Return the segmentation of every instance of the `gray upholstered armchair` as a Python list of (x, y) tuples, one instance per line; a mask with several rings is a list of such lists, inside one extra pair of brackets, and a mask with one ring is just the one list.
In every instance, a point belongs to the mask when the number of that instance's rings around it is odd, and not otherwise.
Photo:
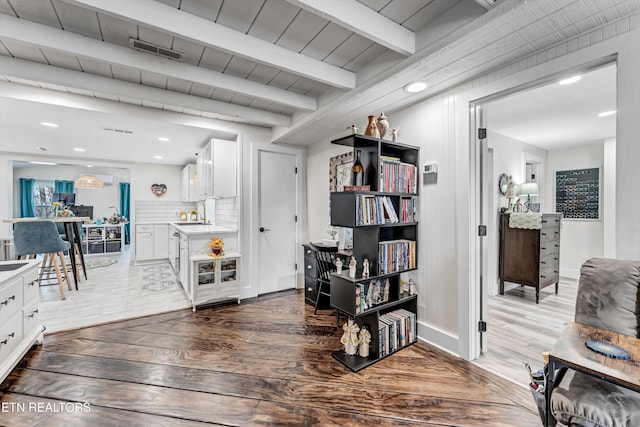
[[(594, 258), (587, 261), (582, 266), (575, 311), (575, 322), (594, 327), (634, 337), (640, 337), (640, 261), (632, 261)], [(625, 427), (640, 426), (640, 394), (588, 375), (568, 369), (558, 384), (553, 390), (551, 396), (551, 411), (555, 419), (561, 424), (573, 427)]]

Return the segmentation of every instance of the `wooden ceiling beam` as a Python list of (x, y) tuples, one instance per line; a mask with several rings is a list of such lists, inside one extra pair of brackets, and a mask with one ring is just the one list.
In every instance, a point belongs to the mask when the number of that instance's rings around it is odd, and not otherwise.
[(63, 0), (72, 4), (133, 21), (139, 24), (157, 29), (200, 44), (246, 58), (253, 61), (280, 69), (343, 89), (351, 89), (355, 87), (356, 81), (355, 73), (304, 55), (258, 38), (246, 34), (153, 0), (110, 0), (106, 2), (102, 0)]
[(10, 79), (15, 78), (41, 83), (47, 83), (65, 87), (85, 90), (97, 93), (106, 93), (121, 97), (130, 98), (204, 112), (216, 114), (219, 118), (269, 126), (290, 126), (292, 119), (288, 116), (195, 96), (137, 84), (94, 75), (87, 73), (5, 56), (0, 56), (0, 74)]
[(408, 56), (415, 53), (415, 33), (368, 7), (354, 0), (329, 1), (325, 0), (286, 0), (290, 3), (333, 22), (336, 24), (403, 55)]
[(32, 45), (98, 61), (146, 71), (193, 82), (257, 98), (277, 104), (313, 112), (318, 106), (315, 98), (245, 79), (220, 73), (215, 71), (136, 51), (132, 49), (104, 42), (22, 19), (0, 14), (0, 37), (7, 38)]

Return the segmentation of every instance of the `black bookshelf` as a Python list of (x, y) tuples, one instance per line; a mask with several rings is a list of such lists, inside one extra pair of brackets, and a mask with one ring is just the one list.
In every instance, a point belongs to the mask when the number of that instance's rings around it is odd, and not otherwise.
[[(331, 290), (330, 305), (349, 316), (361, 327), (366, 326), (372, 337), (369, 357), (365, 358), (358, 355), (346, 355), (342, 349), (332, 353), (332, 357), (354, 372), (365, 368), (415, 342), (415, 338), (402, 347), (395, 349), (388, 354), (381, 355), (379, 351), (379, 325), (380, 317), (387, 313), (402, 309), (417, 315), (417, 296), (402, 292), (400, 274), (417, 269), (418, 249), (418, 230), (417, 213), (408, 221), (391, 222), (386, 214), (377, 217), (381, 223), (371, 224), (364, 224), (361, 217), (364, 200), (385, 197), (397, 214), (401, 211), (402, 198), (413, 199), (414, 207), (418, 205), (419, 181), (418, 173), (419, 157), (419, 149), (412, 146), (361, 135), (351, 135), (332, 141), (332, 143), (350, 147), (360, 152), (360, 159), (365, 170), (365, 178), (364, 185), (368, 185), (371, 191), (331, 192), (331, 225), (353, 229), (353, 254), (358, 262), (355, 279), (348, 276), (348, 259), (344, 261), (342, 274), (332, 273), (331, 278)], [(405, 241), (416, 242), (412, 249), (413, 267), (383, 274), (379, 274), (379, 243)], [(381, 162), (391, 163), (396, 169), (412, 171), (411, 182), (400, 186), (411, 191), (384, 192), (379, 189), (392, 187), (381, 173)], [(388, 300), (363, 310), (358, 300), (366, 296), (359, 294), (373, 282), (380, 283), (389, 283)], [(362, 278), (362, 265), (365, 258), (369, 259), (370, 269), (370, 277)], [(414, 330), (417, 337), (417, 321)], [(392, 174), (386, 173), (386, 179)], [(401, 178), (394, 175), (395, 180)]]

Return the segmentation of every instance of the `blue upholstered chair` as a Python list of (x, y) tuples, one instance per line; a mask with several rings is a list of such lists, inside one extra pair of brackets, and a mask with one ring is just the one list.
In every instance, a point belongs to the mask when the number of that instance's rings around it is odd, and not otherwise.
[(61, 239), (56, 226), (52, 221), (31, 221), (29, 222), (17, 222), (14, 226), (14, 241), (15, 255), (21, 259), (28, 258), (35, 258), (36, 255), (42, 254), (43, 258), (40, 275), (40, 280), (48, 262), (53, 264), (61, 294), (62, 299), (65, 299), (64, 289), (61, 268), (67, 282), (68, 290), (72, 289), (69, 279), (64, 258), (64, 251), (70, 250), (71, 244)]

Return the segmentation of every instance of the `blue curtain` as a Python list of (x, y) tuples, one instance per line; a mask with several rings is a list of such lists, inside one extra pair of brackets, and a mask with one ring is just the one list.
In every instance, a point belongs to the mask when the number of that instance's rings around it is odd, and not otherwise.
[(62, 180), (55, 180), (54, 183), (54, 192), (59, 193), (74, 193), (74, 181)]
[(35, 179), (23, 178), (19, 178), (20, 186), (20, 217), (35, 217), (34, 208), (34, 195)]
[[(130, 183), (126, 182), (121, 182), (119, 185), (120, 195), (119, 208), (120, 215), (130, 220)], [(130, 244), (130, 223), (126, 223), (124, 227), (125, 235), (125, 244)]]

